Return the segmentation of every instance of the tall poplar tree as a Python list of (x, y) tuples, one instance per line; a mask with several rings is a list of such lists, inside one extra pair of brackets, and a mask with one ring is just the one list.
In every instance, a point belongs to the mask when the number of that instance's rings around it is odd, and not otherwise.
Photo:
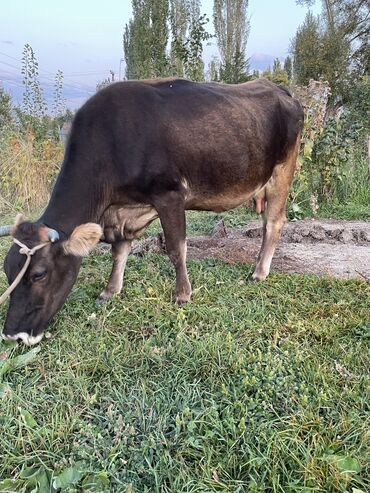
[(171, 42), (171, 53), (170, 55), (173, 72), (179, 76), (185, 76), (184, 68), (183, 57), (179, 56), (179, 52), (186, 41), (186, 38), (190, 22), (190, 4), (189, 0), (170, 0), (170, 19), (172, 39)]
[(132, 0), (132, 5), (133, 17), (126, 25), (123, 38), (123, 45), (126, 64), (126, 77), (129, 79), (138, 79), (163, 76), (169, 75), (169, 63), (166, 51), (169, 35), (167, 22), (169, 14), (169, 0)]
[(192, 80), (199, 81), (204, 80), (204, 63), (202, 58), (204, 41), (208, 40), (211, 36), (204, 27), (209, 22), (205, 15), (200, 15), (200, 0), (171, 0), (171, 30), (172, 34), (171, 57), (173, 72), (175, 75), (184, 76)]
[(244, 82), (248, 77), (248, 62), (246, 58), (246, 46), (249, 34), (249, 23), (247, 15), (248, 0), (214, 0), (213, 16), (215, 32), (221, 60), (220, 77), (222, 81), (230, 83), (237, 83)]

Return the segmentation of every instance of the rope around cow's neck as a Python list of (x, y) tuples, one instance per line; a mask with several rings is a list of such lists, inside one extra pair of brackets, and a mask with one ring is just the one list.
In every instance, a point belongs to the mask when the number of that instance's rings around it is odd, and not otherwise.
[(48, 245), (48, 242), (37, 245), (31, 249), (27, 246), (15, 238), (13, 238), (13, 242), (20, 247), (19, 253), (27, 256), (25, 263), (13, 282), (0, 297), (0, 305), (5, 302), (5, 301), (10, 295), (14, 289), (15, 289), (22, 279), (29, 266), (31, 259), (35, 252)]

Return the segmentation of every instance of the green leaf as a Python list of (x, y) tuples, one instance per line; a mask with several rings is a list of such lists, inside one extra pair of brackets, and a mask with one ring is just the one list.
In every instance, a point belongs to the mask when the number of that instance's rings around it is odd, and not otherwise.
[(84, 480), (82, 484), (82, 489), (90, 492), (97, 492), (101, 493), (105, 491), (109, 491), (110, 482), (109, 481), (107, 472), (101, 472), (97, 474), (89, 474)]
[(357, 488), (353, 488), (352, 491), (352, 493), (366, 493), (366, 492), (362, 490)]
[(1, 343), (4, 347), (5, 345), (5, 349), (10, 349), (16, 347), (18, 345), (17, 341), (13, 340), (2, 340)]
[(343, 473), (358, 473), (361, 471), (361, 467), (357, 459), (348, 456), (334, 455), (328, 455), (326, 458), (327, 460), (337, 467), (338, 470)]
[(38, 353), (41, 349), (40, 347), (36, 347), (26, 353), (9, 360), (5, 360), (0, 367), (0, 377), (6, 374), (7, 372), (24, 367), (33, 361), (34, 361)]
[(36, 476), (40, 472), (40, 468), (30, 467), (25, 467), (27, 468), (23, 468), (19, 475), (19, 478), (26, 480), (27, 480)]
[(74, 466), (63, 470), (59, 475), (55, 477), (53, 483), (53, 487), (57, 489), (65, 489), (72, 485), (74, 485), (78, 483), (82, 477), (80, 471)]
[(30, 413), (26, 410), (19, 407), (19, 412), (25, 425), (30, 428), (36, 428), (38, 425), (36, 421)]
[(361, 467), (357, 459), (355, 458), (348, 457), (344, 457), (338, 461), (337, 466), (339, 470), (339, 471), (347, 473), (358, 473), (361, 471)]
[(0, 481), (0, 492), (11, 493), (15, 493), (20, 490), (19, 489), (18, 487), (20, 486), (18, 480), (6, 479), (2, 481)]
[(37, 493), (50, 493), (50, 485), (49, 478), (46, 471), (43, 469), (41, 469), (39, 474), (38, 475), (37, 480), (37, 484), (38, 488)]

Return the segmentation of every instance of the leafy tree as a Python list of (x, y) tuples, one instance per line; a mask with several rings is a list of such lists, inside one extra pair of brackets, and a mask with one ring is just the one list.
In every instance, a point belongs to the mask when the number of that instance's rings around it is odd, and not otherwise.
[(25, 89), (23, 96), (23, 109), (27, 115), (37, 118), (41, 118), (45, 116), (47, 112), (47, 106), (44, 98), (43, 93), (38, 77), (39, 76), (38, 69), (38, 63), (33, 50), (29, 44), (26, 44), (23, 51), (22, 60), (22, 68), (23, 82)]
[(183, 60), (179, 55), (179, 49), (185, 44), (190, 22), (190, 4), (189, 0), (170, 0), (170, 21), (172, 38), (171, 45), (171, 51), (170, 55), (172, 68), (175, 75), (181, 76), (185, 75)]
[(219, 82), (220, 80), (220, 63), (219, 59), (215, 56), (213, 56), (208, 66), (208, 75), (207, 79), (214, 82)]
[(366, 75), (361, 77), (358, 81), (352, 88), (347, 105), (349, 110), (348, 120), (353, 124), (357, 124), (360, 125), (364, 132), (370, 135), (370, 76)]
[(12, 110), (12, 102), (10, 94), (6, 93), (1, 84), (0, 87), (0, 133), (7, 129), (11, 128), (14, 122)]
[[(173, 38), (171, 55), (175, 62), (174, 68), (182, 72), (176, 72), (176, 75), (183, 75), (192, 80), (199, 81), (204, 80), (204, 63), (202, 58), (203, 48), (203, 43), (212, 37), (211, 34), (206, 31), (205, 26), (209, 20), (205, 14), (200, 15), (200, 4), (199, 0), (186, 0), (185, 5), (181, 12), (185, 11), (186, 15), (182, 17), (182, 21), (187, 24), (178, 24), (172, 28)], [(177, 33), (179, 33), (179, 37), (176, 37)]]
[(289, 80), (287, 72), (281, 67), (281, 63), (279, 59), (277, 57), (274, 62), (272, 75), (271, 80), (275, 83), (281, 85), (285, 85), (285, 86), (289, 85)]
[(246, 45), (249, 34), (249, 23), (247, 17), (248, 0), (214, 0), (213, 16), (215, 32), (220, 53), (221, 59), (220, 77), (222, 81), (230, 83), (239, 83), (248, 80), (248, 72), (249, 66), (246, 56)]
[(115, 82), (115, 74), (111, 69), (110, 72), (110, 76), (109, 76), (103, 80), (97, 83), (96, 87), (96, 91), (98, 91), (104, 88), (114, 82)]
[(55, 77), (54, 88), (54, 97), (52, 113), (56, 117), (64, 113), (66, 109), (66, 101), (63, 95), (63, 78), (64, 78), (62, 70), (58, 70)]
[(261, 75), (262, 78), (265, 78), (269, 80), (272, 80), (272, 76), (271, 67), (269, 67), (263, 71)]
[(132, 0), (133, 18), (126, 25), (123, 38), (124, 53), (126, 64), (126, 77), (129, 79), (139, 79), (169, 75), (169, 61), (166, 53), (166, 49), (169, 35), (167, 22), (169, 14), (169, 0)]
[(34, 52), (30, 44), (25, 44), (22, 57), (22, 71), (24, 88), (22, 107), (14, 109), (22, 132), (33, 133), (38, 140), (44, 139), (48, 135), (49, 121), (47, 114), (47, 106), (39, 80), (38, 63)]
[(293, 70), (295, 82), (300, 85), (307, 85), (310, 79), (318, 79), (322, 72), (321, 65), (321, 57), (322, 53), (321, 44), (321, 36), (319, 19), (316, 17), (309, 11), (306, 15), (305, 19), (302, 25), (298, 27), (297, 32), (293, 41), (292, 49), (294, 60)]
[(274, 60), (272, 72), (270, 67), (264, 71), (263, 70), (262, 77), (267, 79), (275, 83), (275, 84), (284, 85), (286, 86), (289, 85), (288, 75), (286, 71), (285, 70), (281, 68), (281, 64), (280, 60), (277, 58)]
[(369, 5), (367, 0), (335, 0), (334, 3), (336, 7), (337, 17), (341, 25), (341, 31), (348, 41), (350, 45), (350, 61), (361, 75), (370, 74), (370, 12)]
[(291, 82), (293, 71), (293, 67), (292, 60), (290, 56), (287, 56), (284, 62), (284, 69), (287, 74), (289, 82), (290, 80)]
[[(322, 11), (320, 17), (320, 27), (316, 43), (317, 49), (320, 53), (319, 63), (320, 67), (319, 72), (322, 77), (329, 81), (334, 98), (338, 96), (344, 101), (348, 99), (354, 82), (359, 76), (370, 73), (370, 46), (369, 42), (370, 30), (370, 12), (367, 0), (322, 0)], [(315, 3), (314, 0), (297, 0), (297, 3), (309, 6)], [(295, 41), (297, 42), (298, 32)]]

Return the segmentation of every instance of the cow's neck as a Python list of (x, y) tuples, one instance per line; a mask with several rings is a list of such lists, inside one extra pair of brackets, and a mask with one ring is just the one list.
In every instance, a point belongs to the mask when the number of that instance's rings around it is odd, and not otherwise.
[(109, 204), (106, 199), (107, 193), (107, 186), (99, 180), (99, 174), (87, 173), (83, 166), (72, 165), (74, 163), (66, 163), (62, 168), (55, 185), (50, 200), (46, 209), (40, 219), (41, 222), (65, 235), (69, 236), (76, 226), (84, 223), (91, 222), (99, 223), (104, 211)]

